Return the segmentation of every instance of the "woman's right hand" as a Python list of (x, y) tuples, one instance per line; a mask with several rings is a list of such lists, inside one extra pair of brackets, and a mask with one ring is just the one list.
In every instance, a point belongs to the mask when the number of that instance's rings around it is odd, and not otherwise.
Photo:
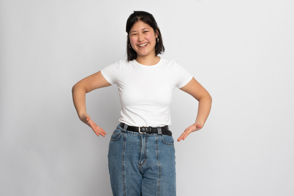
[(99, 135), (102, 135), (104, 138), (106, 134), (105, 130), (100, 127), (92, 120), (88, 114), (85, 114), (81, 116), (80, 119), (83, 122), (92, 128), (92, 129), (99, 138)]

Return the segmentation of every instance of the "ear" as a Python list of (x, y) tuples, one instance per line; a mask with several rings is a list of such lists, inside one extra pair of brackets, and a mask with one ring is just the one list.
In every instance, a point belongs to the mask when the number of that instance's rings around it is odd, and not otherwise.
[[(159, 35), (159, 31), (157, 30), (156, 30), (156, 37), (157, 39)], [(159, 28), (158, 27), (158, 29), (159, 29)]]

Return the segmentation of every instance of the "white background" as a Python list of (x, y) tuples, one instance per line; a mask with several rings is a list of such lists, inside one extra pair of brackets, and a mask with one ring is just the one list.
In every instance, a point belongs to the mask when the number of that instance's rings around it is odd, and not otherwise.
[(135, 10), (143, 10), (153, 14), (161, 30), (166, 51), (162, 56), (167, 59), (175, 59), (183, 66), (206, 88), (213, 98), (212, 110), (202, 130), (189, 135), (185, 141), (177, 142), (176, 140), (186, 128), (195, 122), (198, 106), (197, 100), (179, 89), (175, 90), (172, 105), (172, 123), (171, 128), (175, 140), (177, 175), (177, 195), (182, 196), (292, 196), (294, 180), (294, 116), (293, 91), (294, 77), (294, 0), (218, 0), (180, 1), (176, 0), (154, 1), (145, 1), (43, 0), (0, 0), (0, 89), (0, 196), (77, 196), (112, 195), (110, 185), (107, 163), (108, 146), (111, 134), (119, 122), (120, 114), (120, 103), (116, 85), (92, 91), (86, 98), (87, 110), (92, 119), (107, 132), (106, 138), (97, 137), (90, 128), (79, 120), (73, 104), (71, 90), (72, 86), (81, 79), (99, 71), (104, 67), (121, 59), (126, 59), (126, 36), (125, 27), (128, 16)]

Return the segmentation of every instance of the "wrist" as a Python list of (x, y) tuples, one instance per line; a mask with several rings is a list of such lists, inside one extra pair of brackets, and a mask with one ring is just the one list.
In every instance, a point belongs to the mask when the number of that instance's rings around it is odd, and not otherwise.
[(196, 123), (201, 125), (202, 127), (204, 124), (204, 122), (200, 120), (196, 120), (196, 122), (194, 123), (196, 126)]
[(80, 119), (82, 119), (86, 117), (87, 116), (87, 112), (79, 112), (78, 115)]

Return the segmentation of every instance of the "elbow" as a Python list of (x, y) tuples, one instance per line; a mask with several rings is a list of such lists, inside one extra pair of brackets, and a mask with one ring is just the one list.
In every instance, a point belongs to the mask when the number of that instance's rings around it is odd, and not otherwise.
[(210, 94), (208, 94), (210, 100), (212, 103), (212, 98)]
[(72, 88), (72, 94), (75, 90), (80, 89), (81, 91), (81, 88), (84, 92), (85, 90), (85, 93), (88, 93), (87, 89), (82, 85), (81, 85), (79, 82), (75, 84)]
[(201, 96), (198, 100), (198, 101), (203, 100), (207, 100), (211, 102), (212, 104), (212, 98), (210, 94), (208, 93), (205, 95)]
[(212, 98), (210, 94), (208, 92), (208, 96), (207, 96), (210, 102), (212, 103)]
[(73, 93), (76, 88), (77, 88), (77, 84), (75, 84), (74, 86), (73, 84), (72, 91)]

